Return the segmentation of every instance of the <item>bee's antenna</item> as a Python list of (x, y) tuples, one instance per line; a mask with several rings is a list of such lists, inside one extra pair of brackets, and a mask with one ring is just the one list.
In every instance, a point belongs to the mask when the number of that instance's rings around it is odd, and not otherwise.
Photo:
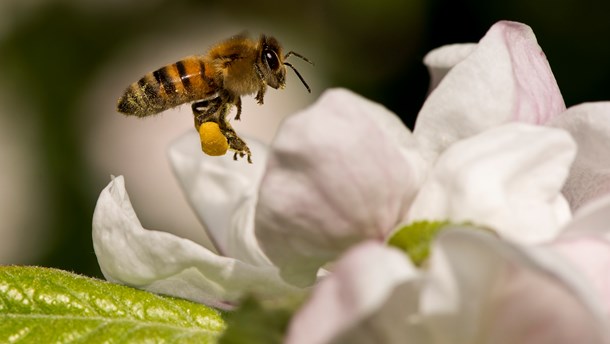
[[(311, 93), (311, 89), (310, 88), (301, 75), (293, 65), (289, 63), (285, 62), (283, 64), (290, 67), (296, 74), (300, 80), (304, 85), (309, 93)], [(308, 60), (307, 62), (309, 62)]]
[[(310, 93), (311, 93), (311, 89), (310, 88), (301, 75), (293, 65), (287, 62), (285, 62), (282, 64), (289, 66), (296, 74), (304, 85), (308, 91)], [(300, 58), (305, 61), (311, 64), (311, 66), (315, 64), (307, 58), (298, 53), (297, 53), (293, 51), (289, 51), (289, 52), (285, 54), (284, 59), (285, 61), (289, 56), (293, 55)]]
[(293, 55), (300, 58), (305, 61), (311, 64), (312, 65), (314, 65), (314, 63), (307, 58), (298, 53), (297, 53), (293, 51), (289, 51), (284, 57), (284, 60), (288, 58), (291, 55)]

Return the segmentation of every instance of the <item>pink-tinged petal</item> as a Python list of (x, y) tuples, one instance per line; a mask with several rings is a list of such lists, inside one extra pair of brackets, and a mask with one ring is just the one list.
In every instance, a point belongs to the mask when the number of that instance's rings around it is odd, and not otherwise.
[(93, 216), (93, 245), (102, 272), (108, 280), (163, 294), (179, 297), (221, 308), (228, 308), (245, 294), (252, 292), (265, 296), (274, 296), (279, 294), (297, 292), (296, 289), (284, 283), (279, 276), (277, 269), (270, 267), (258, 267), (244, 263), (234, 259), (220, 256), (193, 242), (165, 232), (144, 229), (137, 218), (125, 189), (123, 177), (117, 177), (101, 192)]
[(488, 227), (498, 232), (502, 237), (521, 242), (538, 242), (554, 238), (570, 217), (570, 210), (560, 191), (565, 180), (576, 151), (575, 143), (566, 131), (518, 123), (512, 123), (488, 130), (482, 133), (454, 144), (441, 155), (412, 205), (407, 220), (449, 220), (456, 223), (467, 222)]
[(322, 280), (315, 288), (310, 298), (292, 319), (285, 342), (289, 344), (347, 343), (403, 343), (407, 342), (422, 343), (425, 334), (422, 329), (409, 322), (409, 318), (416, 315), (418, 307), (419, 274), (404, 253), (376, 242), (367, 242), (350, 249), (334, 266), (333, 274)]
[(425, 56), (423, 61), (427, 68), (430, 75), (430, 91), (436, 88), (440, 82), (453, 67), (470, 55), (477, 45), (473, 43), (464, 43), (462, 44), (456, 44), (446, 45), (432, 50)]
[(313, 106), (286, 119), (280, 128), (269, 155), (267, 170), (261, 184), (256, 212), (256, 235), (266, 255), (280, 268), (282, 277), (294, 284), (304, 286), (312, 283), (320, 266), (333, 259), (350, 246), (370, 238), (383, 240), (405, 214), (423, 177), (423, 166), (411, 134), (396, 116), (385, 108), (346, 90), (334, 89), (324, 93)]
[(560, 257), (547, 250), (526, 250), (522, 247), (512, 245), (486, 233), (475, 231), (454, 230), (443, 233), (434, 247), (430, 263), (430, 275), (423, 287), (422, 302), (422, 315), (435, 337), (435, 343), (521, 343), (525, 344), (558, 343), (608, 343), (608, 320), (597, 303), (592, 289), (576, 274), (567, 267)]
[(578, 209), (573, 218), (558, 238), (547, 246), (563, 255), (579, 272), (587, 277), (602, 299), (606, 311), (610, 316), (610, 277), (608, 273), (610, 269), (610, 195), (608, 195), (590, 202)]
[(545, 56), (537, 42), (532, 30), (526, 25), (513, 22), (501, 21), (491, 27), (472, 52), (461, 62), (454, 66), (427, 99), (420, 112), (415, 126), (414, 135), (429, 154), (429, 159), (433, 159), (454, 142), (500, 124), (512, 121), (517, 121), (538, 124), (547, 122), (550, 118), (565, 110), (565, 104)]
[(598, 102), (594, 103), (587, 103), (572, 107), (556, 118), (549, 122), (549, 125), (567, 130), (574, 138), (578, 146), (578, 153), (569, 177), (564, 188), (564, 193), (569, 202), (572, 209), (577, 209), (589, 201), (604, 195), (610, 194), (610, 102)]
[(263, 144), (255, 140), (248, 140), (248, 144), (253, 154), (253, 163), (249, 164), (245, 161), (234, 161), (231, 153), (221, 157), (211, 157), (201, 152), (198, 134), (193, 131), (183, 136), (173, 143), (168, 152), (169, 158), (180, 185), (190, 204), (205, 227), (213, 243), (222, 255), (240, 260), (255, 265), (270, 265), (269, 261), (262, 252), (254, 235), (254, 212), (259, 184), (263, 174), (267, 158), (267, 149)]
[[(548, 246), (561, 254), (590, 283), (600, 297), (600, 303), (604, 308), (607, 315), (610, 315), (610, 273), (610, 242), (607, 236), (600, 235), (584, 234), (578, 235), (571, 235), (560, 238)], [(610, 222), (606, 222), (607, 232), (610, 232)]]

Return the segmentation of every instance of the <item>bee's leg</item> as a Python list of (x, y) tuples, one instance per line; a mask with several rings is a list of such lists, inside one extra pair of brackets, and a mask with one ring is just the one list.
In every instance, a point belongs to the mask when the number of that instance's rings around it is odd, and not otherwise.
[(208, 112), (208, 110), (210, 107), (210, 101), (208, 100), (200, 100), (202, 101), (197, 101), (191, 104), (192, 110), (194, 115), (198, 116)]
[(237, 109), (237, 113), (235, 117), (235, 120), (240, 120), (241, 110), (242, 112), (242, 106), (241, 97), (237, 97), (236, 100), (235, 104)]
[(231, 106), (227, 106), (223, 109), (221, 111), (218, 124), (222, 134), (225, 136), (229, 145), (229, 148), (236, 152), (234, 154), (234, 158), (236, 161), (238, 153), (241, 158), (247, 155), (248, 163), (252, 163), (251, 158), (251, 153), (249, 148), (245, 142), (239, 137), (231, 126), (229, 122), (225, 118)]
[(266, 84), (263, 82), (260, 86), (260, 87), (255, 97), (256, 100), (258, 104), (262, 105), (264, 101), (264, 95), (266, 91)]
[(242, 158), (246, 155), (247, 155), (247, 159), (248, 163), (252, 164), (251, 155), (250, 151), (249, 150), (246, 146), (247, 152), (235, 152), (233, 158), (236, 162), (237, 160), (238, 155)]
[(251, 156), (251, 152), (249, 148), (246, 143), (233, 132), (228, 132), (224, 133), (229, 145), (230, 149), (234, 150), (234, 160), (238, 160), (237, 159), (238, 154), (241, 157), (247, 156), (247, 161), (252, 164)]
[(216, 98), (198, 101), (194, 102), (192, 106), (193, 113), (198, 116), (206, 114), (213, 114), (217, 112), (220, 108), (223, 103), (223, 99), (220, 97), (216, 97)]
[(192, 104), (192, 110), (195, 117), (195, 124), (197, 128), (203, 123), (211, 120), (212, 117), (217, 113), (223, 103), (222, 98), (218, 97), (213, 99), (197, 101)]
[(256, 99), (258, 104), (262, 105), (264, 101), (264, 95), (266, 91), (266, 87), (265, 78), (263, 73), (258, 66), (258, 65), (255, 64), (255, 71), (259, 79), (259, 88), (257, 94), (254, 99)]

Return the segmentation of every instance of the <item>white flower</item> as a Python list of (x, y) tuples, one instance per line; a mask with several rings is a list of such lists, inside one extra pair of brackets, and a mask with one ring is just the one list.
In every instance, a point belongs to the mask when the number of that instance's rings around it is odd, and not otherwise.
[[(507, 338), (507, 342), (521, 342), (522, 328), (509, 337), (485, 333), (488, 329), (481, 314), (489, 315), (485, 298), (496, 285), (509, 285), (502, 271), (509, 265), (523, 270), (527, 286), (520, 286), (520, 280), (509, 282), (526, 289), (522, 291), (528, 297), (542, 285), (551, 290), (554, 283), (544, 280), (539, 281), (534, 273), (540, 273), (537, 261), (523, 263), (515, 257), (520, 247), (487, 234), (462, 232), (443, 236), (432, 249), (433, 254), (426, 270), (404, 274), (414, 268), (408, 260), (395, 260), (387, 257), (391, 248), (372, 248), (363, 244), (335, 263), (337, 271), (319, 283), (309, 301), (294, 317), (289, 333), (289, 343), (326, 343), (346, 338), (352, 343), (367, 343), (356, 339), (384, 338), (384, 343), (414, 342), (421, 343), (472, 343), (482, 337), (495, 344), (500, 338)], [(526, 243), (529, 237), (559, 231), (546, 220), (566, 217), (567, 204), (560, 202), (560, 211), (555, 210), (555, 201), (567, 174), (576, 147), (569, 135), (561, 130), (515, 123), (494, 128), (454, 144), (441, 155), (433, 173), (424, 184), (410, 211), (423, 219), (452, 218), (456, 221), (467, 220), (499, 227), (498, 235)], [(561, 284), (553, 295), (566, 298), (566, 305), (583, 313), (583, 320), (597, 319), (587, 303), (582, 304), (581, 289), (574, 297), (573, 280), (568, 279), (567, 286)], [(347, 302), (345, 295), (351, 295), (350, 289), (356, 292), (361, 302), (370, 301), (366, 309), (353, 308), (356, 301)], [(337, 285), (342, 286), (343, 296), (334, 304), (329, 301), (337, 297)], [(557, 180), (547, 177), (548, 171), (560, 170)], [(509, 246), (513, 251), (503, 251), (494, 247)], [(392, 270), (384, 272), (386, 265), (393, 266)], [(370, 257), (369, 265), (361, 262)], [(493, 308), (501, 313), (508, 310)], [(336, 325), (326, 329), (327, 323)], [(541, 310), (536, 316), (543, 316)]]
[[(411, 273), (410, 261), (393, 259), (393, 249), (363, 244), (339, 259), (336, 265), (341, 272), (329, 276), (317, 285), (310, 299), (294, 317), (287, 336), (289, 343), (370, 342), (372, 337), (385, 343), (609, 343), (610, 285), (607, 272), (610, 265), (610, 190), (609, 186), (610, 108), (607, 103), (585, 104), (566, 110), (547, 62), (530, 29), (519, 23), (501, 22), (492, 27), (479, 44), (444, 47), (431, 53), (426, 59), (433, 77), (433, 90), (419, 114), (414, 133), (421, 154), (432, 166), (409, 211), (406, 221), (433, 220), (482, 225), (496, 231), (497, 235), (472, 230), (465, 226), (449, 226), (433, 245), (431, 256), (422, 270)], [(352, 308), (346, 303), (327, 301), (333, 297), (339, 297), (335, 286), (341, 286), (368, 303), (365, 309)], [(377, 276), (369, 265), (359, 262), (369, 256), (375, 258), (379, 270), (384, 263), (393, 266), (387, 275)], [(329, 303), (333, 313), (325, 314), (324, 305)], [(569, 207), (577, 211), (573, 219)], [(324, 327), (328, 322), (336, 326)]]
[[(489, 217), (483, 209), (506, 220), (498, 234), (513, 240), (505, 240), (495, 235), (458, 226), (447, 227), (432, 247), (432, 254), (424, 270), (416, 271), (410, 261), (395, 257), (395, 249), (368, 243), (361, 244), (339, 259), (335, 266), (336, 271), (316, 286), (310, 299), (294, 317), (287, 336), (287, 343), (328, 343), (333, 342), (366, 343), (378, 341), (385, 343), (413, 342), (418, 343), (610, 343), (610, 287), (610, 194), (580, 208), (573, 218), (563, 226), (557, 224), (556, 236), (542, 245), (526, 245), (530, 229), (535, 233), (536, 226), (511, 220), (507, 213), (512, 209), (524, 210), (526, 214), (514, 213), (514, 217), (528, 220), (537, 218), (530, 212), (541, 211), (540, 218), (545, 220), (547, 214), (540, 210), (542, 190), (556, 195), (562, 184), (547, 179), (548, 172), (560, 168), (565, 178), (570, 160), (564, 161), (559, 152), (574, 154), (574, 143), (566, 133), (555, 129), (517, 124), (511, 124), (492, 129), (455, 144), (441, 155), (437, 169), (448, 165), (440, 162), (468, 160), (472, 164), (460, 164), (456, 174), (463, 177), (437, 176), (430, 178), (439, 189), (423, 187), (421, 192), (436, 194), (436, 204), (451, 204), (450, 211), (440, 215), (458, 219), (473, 216), (482, 223)], [(481, 178), (480, 166), (503, 166), (494, 171), (493, 185), (528, 185), (531, 192), (523, 195), (523, 187), (505, 188), (490, 187), (479, 193), (470, 178)], [(480, 195), (481, 203), (464, 201), (461, 191), (471, 188), (473, 194)], [(520, 201), (533, 209), (524, 209), (505, 200)], [(503, 207), (489, 201), (490, 195), (496, 195)], [(510, 160), (510, 167), (498, 162), (498, 158)], [(534, 148), (531, 139), (536, 136)]]

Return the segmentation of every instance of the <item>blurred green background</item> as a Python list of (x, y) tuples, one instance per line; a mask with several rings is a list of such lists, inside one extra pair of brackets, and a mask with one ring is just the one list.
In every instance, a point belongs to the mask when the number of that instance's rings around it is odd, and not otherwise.
[[(285, 45), (316, 61), (314, 69), (295, 61), (306, 80), (312, 79), (315, 96), (332, 85), (346, 87), (383, 104), (398, 114), (411, 127), (427, 92), (428, 75), (421, 61), (427, 51), (442, 44), (478, 41), (493, 23), (502, 19), (521, 21), (531, 26), (546, 54), (568, 106), (587, 101), (610, 99), (610, 3), (590, 0), (542, 1), (519, 0), (510, 2), (470, 1), (313, 0), (291, 2), (235, 0), (228, 2), (196, 1), (42, 0), (4, 0), (0, 6), (0, 210), (0, 264), (32, 264), (56, 267), (95, 276), (101, 276), (91, 244), (91, 217), (99, 191), (107, 184), (109, 173), (121, 174), (121, 167), (106, 171), (91, 163), (94, 152), (107, 150), (109, 154), (121, 154), (109, 147), (91, 148), (92, 129), (107, 118), (121, 119), (114, 111), (115, 100), (127, 85), (158, 65), (157, 52), (173, 62), (184, 55), (203, 53), (206, 47), (201, 42), (212, 42), (226, 37), (226, 32), (266, 32), (277, 36)], [(175, 53), (168, 48), (172, 41), (181, 41)], [(136, 64), (149, 56), (151, 65)], [(96, 96), (103, 88), (110, 96)], [(297, 81), (288, 87), (300, 88)], [(142, 152), (151, 155), (165, 152)]]

